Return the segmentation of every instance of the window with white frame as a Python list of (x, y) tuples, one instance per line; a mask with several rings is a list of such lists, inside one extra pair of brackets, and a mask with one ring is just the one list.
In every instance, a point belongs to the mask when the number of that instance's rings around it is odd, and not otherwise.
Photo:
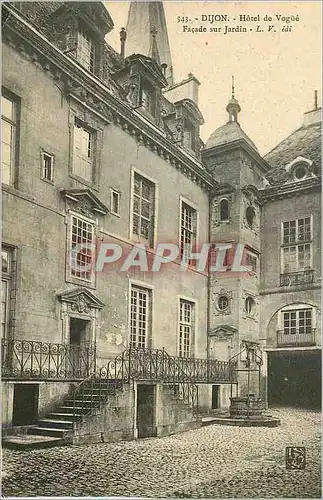
[(179, 356), (186, 358), (190, 356), (192, 349), (192, 345), (194, 329), (194, 303), (188, 301), (180, 298), (179, 324)]
[(113, 189), (111, 189), (110, 192), (110, 197), (111, 195), (110, 202), (110, 210), (112, 214), (116, 215), (120, 215), (120, 192), (116, 191)]
[(282, 223), (282, 273), (289, 273), (306, 270), (311, 268), (312, 254), (312, 242), (311, 244), (312, 234), (311, 220), (310, 216), (305, 218), (288, 221)]
[(75, 215), (71, 215), (71, 224), (70, 228), (71, 232), (70, 265), (70, 276), (82, 280), (89, 282), (92, 282), (94, 277), (93, 265), (94, 259), (94, 254), (92, 246), (94, 243), (94, 224), (86, 220)]
[(42, 150), (41, 155), (41, 178), (50, 182), (53, 182), (54, 174), (54, 156)]
[(2, 182), (8, 185), (13, 184), (14, 178), (14, 170), (16, 159), (17, 129), (17, 115), (18, 101), (5, 94), (1, 99), (2, 124), (1, 137), (1, 149), (2, 157), (1, 161), (2, 167)]
[(95, 45), (93, 41), (84, 30), (80, 30), (77, 34), (77, 43), (76, 58), (82, 66), (83, 66), (88, 70), (93, 73), (95, 65)]
[(151, 294), (150, 290), (135, 286), (131, 286), (130, 314), (130, 347), (141, 348), (147, 347), (150, 327), (150, 300)]
[(184, 202), (181, 202), (181, 216), (180, 251), (180, 255), (182, 260), (189, 260), (189, 256), (193, 247), (196, 243), (197, 231), (197, 211), (193, 208)]
[(10, 291), (12, 275), (12, 251), (6, 248), (2, 248), (2, 268), (1, 291), (1, 338), (5, 338), (8, 334), (9, 324), (10, 298)]
[(305, 334), (309, 334), (312, 332), (313, 324), (313, 319), (312, 308), (305, 308), (303, 309), (283, 311), (282, 313), (283, 317), (283, 333), (286, 335)]
[(155, 219), (154, 215), (155, 211), (155, 185), (149, 180), (135, 172), (134, 174), (133, 193), (133, 198), (132, 229), (132, 234), (136, 236), (140, 239), (147, 240), (152, 247), (154, 243), (154, 229)]
[(88, 129), (76, 118), (74, 123), (73, 144), (73, 152), (72, 173), (90, 183), (93, 183), (94, 165), (94, 149), (95, 133), (91, 130)]

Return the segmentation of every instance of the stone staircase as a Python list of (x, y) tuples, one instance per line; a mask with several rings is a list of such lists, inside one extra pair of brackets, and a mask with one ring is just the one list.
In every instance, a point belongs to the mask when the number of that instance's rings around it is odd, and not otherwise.
[(98, 381), (89, 378), (88, 383), (82, 384), (82, 392), (77, 386), (72, 395), (68, 396), (60, 406), (53, 412), (49, 413), (38, 421), (36, 425), (30, 426), (27, 433), (22, 435), (15, 435), (4, 437), (2, 440), (4, 446), (19, 449), (43, 447), (49, 447), (67, 444), (71, 444), (75, 426), (82, 421), (83, 416), (93, 414), (98, 410), (108, 401), (109, 397), (114, 396), (118, 390), (122, 390), (122, 382), (113, 380)]

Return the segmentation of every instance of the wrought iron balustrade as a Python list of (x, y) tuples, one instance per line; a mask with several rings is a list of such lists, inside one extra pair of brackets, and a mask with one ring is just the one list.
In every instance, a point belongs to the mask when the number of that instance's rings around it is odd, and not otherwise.
[(72, 379), (83, 379), (95, 371), (95, 361), (96, 359), (95, 346), (91, 344), (78, 345), (51, 343), (46, 343), (38, 341), (20, 340), (8, 340), (4, 339), (1, 343), (2, 377), (6, 378), (55, 380)]
[(277, 347), (293, 347), (312, 346), (316, 345), (315, 334), (315, 329), (305, 328), (303, 330), (296, 330), (295, 333), (286, 333), (282, 330), (277, 331)]
[(305, 270), (307, 271), (303, 271), (281, 274), (280, 277), (280, 286), (289, 286), (300, 285), (309, 284), (314, 282), (314, 270)]

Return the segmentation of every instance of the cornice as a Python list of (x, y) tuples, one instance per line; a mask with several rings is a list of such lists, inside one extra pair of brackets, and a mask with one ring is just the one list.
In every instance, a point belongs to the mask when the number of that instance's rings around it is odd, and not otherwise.
[(202, 150), (202, 158), (212, 156), (215, 154), (220, 154), (228, 152), (234, 150), (239, 149), (243, 149), (253, 160), (257, 162), (257, 163), (264, 172), (270, 171), (271, 167), (263, 158), (259, 153), (250, 146), (246, 140), (241, 138), (233, 141), (229, 143), (223, 144), (206, 149)]
[(259, 190), (260, 200), (264, 203), (275, 200), (296, 197), (300, 196), (309, 192), (317, 191), (321, 191), (321, 180), (318, 178), (311, 178), (301, 182), (297, 182), (293, 183), (276, 186), (270, 186), (265, 189)]
[(95, 110), (133, 137), (139, 142), (179, 170), (193, 182), (206, 191), (212, 189), (217, 183), (198, 160), (195, 161), (164, 136), (164, 132), (146, 120), (145, 120), (117, 95), (114, 81), (104, 83), (79, 65), (75, 60), (66, 55), (31, 25), (14, 9), (10, 5), (3, 3), (2, 7), (9, 15), (2, 30), (4, 41), (37, 66), (42, 68), (60, 87), (63, 96), (77, 95), (85, 105)]

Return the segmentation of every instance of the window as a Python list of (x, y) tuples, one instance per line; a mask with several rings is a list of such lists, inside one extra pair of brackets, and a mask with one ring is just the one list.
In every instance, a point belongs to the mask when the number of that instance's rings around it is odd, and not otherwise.
[(249, 206), (246, 210), (246, 218), (248, 225), (252, 228), (254, 224), (255, 215), (255, 211), (253, 207)]
[(140, 101), (140, 105), (148, 112), (154, 117), (156, 116), (156, 92), (154, 88), (146, 82), (141, 83)]
[(220, 202), (220, 221), (225, 221), (229, 220), (229, 203), (227, 199), (222, 199)]
[(134, 175), (133, 209), (132, 234), (137, 236), (140, 239), (148, 240), (151, 247), (154, 243), (154, 222), (155, 200), (155, 185), (147, 179), (136, 173)]
[(245, 310), (247, 314), (252, 315), (254, 312), (255, 306), (255, 302), (253, 298), (249, 296), (249, 297), (246, 298), (245, 303)]
[(41, 178), (48, 181), (53, 182), (54, 156), (43, 151), (41, 154)]
[(88, 70), (93, 73), (95, 64), (95, 47), (93, 41), (85, 32), (81, 30), (77, 35), (77, 44), (76, 57), (79, 62), (83, 66)]
[(130, 321), (130, 347), (141, 348), (147, 347), (150, 324), (149, 315), (150, 317), (150, 291), (139, 287), (132, 286), (131, 291)]
[(285, 335), (306, 334), (311, 333), (312, 329), (312, 308), (307, 308), (309, 309), (291, 310), (283, 312), (283, 331)]
[(85, 281), (92, 282), (93, 278), (93, 256), (91, 247), (94, 242), (94, 225), (80, 218), (73, 215), (71, 218), (71, 257), (72, 255), (70, 273), (71, 276)]
[(194, 125), (188, 120), (186, 119), (184, 120), (183, 135), (183, 145), (184, 147), (192, 149), (194, 152), (195, 148), (195, 129)]
[(228, 309), (229, 304), (229, 300), (227, 296), (225, 295), (220, 295), (219, 299), (218, 300), (218, 309), (221, 311), (226, 311), (224, 310)]
[(246, 262), (246, 266), (250, 267), (252, 271), (256, 273), (257, 271), (257, 257), (251, 253), (249, 252), (247, 252), (245, 262)]
[(180, 300), (180, 308), (179, 331), (179, 357), (190, 357), (192, 344), (193, 328), (193, 323), (194, 319), (193, 317), (194, 307), (194, 303), (181, 299)]
[(111, 198), (110, 199), (110, 209), (112, 214), (116, 215), (120, 215), (120, 193), (112, 189), (110, 191)]
[(296, 166), (293, 172), (294, 176), (297, 180), (301, 180), (305, 178), (307, 175), (307, 173), (308, 171), (306, 166), (302, 164)]
[(17, 102), (8, 96), (2, 95), (1, 108), (2, 106), (2, 137), (1, 142), (2, 164), (2, 182), (9, 185), (13, 184), (14, 178), (14, 169), (16, 161), (17, 126)]
[(312, 244), (310, 243), (312, 235), (311, 218), (307, 216), (307, 218), (298, 219), (291, 221), (283, 222), (282, 229), (282, 257), (283, 261), (282, 270), (283, 273), (290, 273), (300, 271), (302, 271), (311, 267)]
[(1, 292), (1, 338), (7, 337), (9, 326), (9, 314), (10, 306), (9, 308), (10, 293), (10, 289), (12, 274), (12, 252), (6, 249), (2, 249), (2, 269)]
[(76, 119), (74, 126), (73, 155), (73, 170), (72, 168), (74, 174), (90, 183), (94, 182), (93, 181), (93, 165), (94, 133), (86, 128)]
[(197, 211), (185, 203), (181, 201), (181, 223), (180, 246), (180, 255), (183, 260), (189, 260), (188, 258), (191, 252), (191, 249), (196, 242), (197, 222)]

